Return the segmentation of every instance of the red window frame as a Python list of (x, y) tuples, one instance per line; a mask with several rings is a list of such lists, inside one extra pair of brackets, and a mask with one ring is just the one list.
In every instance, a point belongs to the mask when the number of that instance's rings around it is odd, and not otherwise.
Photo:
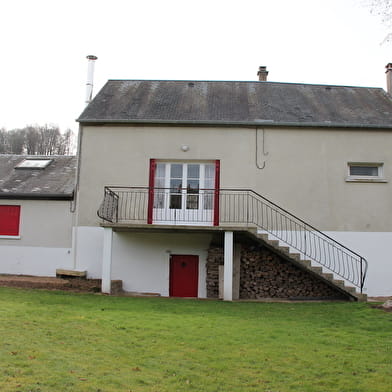
[[(149, 193), (148, 201), (147, 220), (147, 224), (153, 224), (153, 215), (154, 193), (154, 185), (156, 166), (156, 159), (150, 159), (149, 174), (149, 184), (148, 195)], [(215, 160), (215, 184), (214, 201), (213, 224), (215, 226), (219, 226), (219, 202), (220, 180), (220, 160)]]
[(20, 220), (20, 205), (0, 205), (0, 236), (19, 236)]

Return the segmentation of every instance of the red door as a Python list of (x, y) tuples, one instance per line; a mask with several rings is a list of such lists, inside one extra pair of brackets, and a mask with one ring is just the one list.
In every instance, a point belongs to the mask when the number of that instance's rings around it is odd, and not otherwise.
[(198, 297), (198, 256), (190, 255), (172, 255), (170, 262), (170, 287), (169, 292), (170, 296), (179, 297)]

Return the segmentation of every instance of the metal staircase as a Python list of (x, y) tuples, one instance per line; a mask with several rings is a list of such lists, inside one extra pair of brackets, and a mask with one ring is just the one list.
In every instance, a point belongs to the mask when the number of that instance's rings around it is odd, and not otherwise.
[(362, 293), (367, 270), (367, 261), (361, 256), (319, 230), (260, 195), (251, 190), (224, 189), (220, 191), (220, 223), (233, 224), (243, 224), (249, 226), (249, 232), (262, 243), (301, 268), (305, 269), (354, 299), (359, 300), (366, 300), (366, 295)]

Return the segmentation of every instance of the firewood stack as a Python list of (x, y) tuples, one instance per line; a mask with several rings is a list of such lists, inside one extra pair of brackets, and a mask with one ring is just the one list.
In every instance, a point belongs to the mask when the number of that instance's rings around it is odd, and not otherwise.
[[(343, 298), (340, 292), (327, 284), (324, 281), (274, 253), (266, 247), (260, 246), (252, 246), (250, 247), (242, 247), (241, 257), (240, 280), (240, 299), (286, 298), (311, 299), (341, 299)], [(209, 249), (207, 261), (207, 296), (211, 298), (217, 298), (219, 291), (219, 265), (223, 265), (223, 248), (214, 247)]]

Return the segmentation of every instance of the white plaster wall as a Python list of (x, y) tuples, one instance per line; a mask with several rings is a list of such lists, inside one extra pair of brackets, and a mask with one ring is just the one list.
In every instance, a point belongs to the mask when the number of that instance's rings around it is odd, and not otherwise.
[(207, 234), (147, 233), (129, 233), (115, 232), (113, 239), (112, 268), (112, 279), (122, 279), (124, 291), (158, 293), (163, 296), (169, 296), (169, 266), (171, 254), (178, 254), (195, 255), (199, 256), (199, 279), (198, 298), (206, 298), (206, 266), (207, 252), (211, 239), (211, 235)]
[(0, 237), (0, 273), (7, 274), (21, 274), (39, 276), (55, 276), (57, 268), (70, 268), (72, 265), (71, 246), (72, 219), (73, 215), (70, 210), (70, 201), (48, 200), (10, 200), (2, 199), (0, 204), (5, 205), (18, 205), (21, 207), (20, 222), (20, 237), (13, 239)]
[(16, 245), (14, 246), (8, 245), (6, 246), (0, 246), (0, 273), (7, 274), (18, 274), (38, 276), (56, 276), (56, 268), (63, 268), (68, 269), (72, 267), (71, 248), (54, 248), (44, 247), (22, 246)]
[(87, 277), (100, 279), (102, 274), (103, 237), (104, 229), (99, 227), (75, 227), (73, 235), (75, 239), (74, 240), (73, 268), (80, 271), (87, 271)]
[[(78, 206), (79, 212), (79, 225), (94, 226), (100, 224), (96, 212), (102, 200), (104, 185), (131, 186), (148, 186), (150, 158), (187, 161), (220, 159), (221, 188), (242, 188), (254, 190), (321, 230), (330, 231), (369, 232), (392, 231), (391, 222), (390, 196), (392, 191), (392, 132), (380, 130), (367, 131), (358, 129), (301, 129), (265, 128), (264, 146), (260, 134), (257, 159), (260, 166), (265, 160), (265, 167), (261, 170), (256, 167), (256, 129), (244, 128), (145, 126), (88, 126), (82, 127), (82, 141)], [(385, 183), (347, 183), (347, 162), (384, 162)], [(181, 150), (182, 143), (191, 148), (186, 153)], [(364, 210), (363, 206), (371, 202), (372, 210)], [(269, 154), (262, 155), (263, 150)]]
[(392, 232), (325, 232), (330, 236), (365, 258), (368, 262), (368, 271), (363, 292), (370, 296), (392, 296), (392, 255), (391, 251), (392, 237)]
[[(71, 206), (70, 201), (52, 200), (11, 200), (1, 199), (0, 205), (18, 205), (21, 207), (20, 218), (20, 239), (18, 240), (0, 238), (0, 245), (23, 246), (38, 246), (52, 248), (60, 247), (66, 248), (71, 247), (71, 239), (73, 214), (70, 210)], [(16, 245), (15, 241), (18, 241)]]

